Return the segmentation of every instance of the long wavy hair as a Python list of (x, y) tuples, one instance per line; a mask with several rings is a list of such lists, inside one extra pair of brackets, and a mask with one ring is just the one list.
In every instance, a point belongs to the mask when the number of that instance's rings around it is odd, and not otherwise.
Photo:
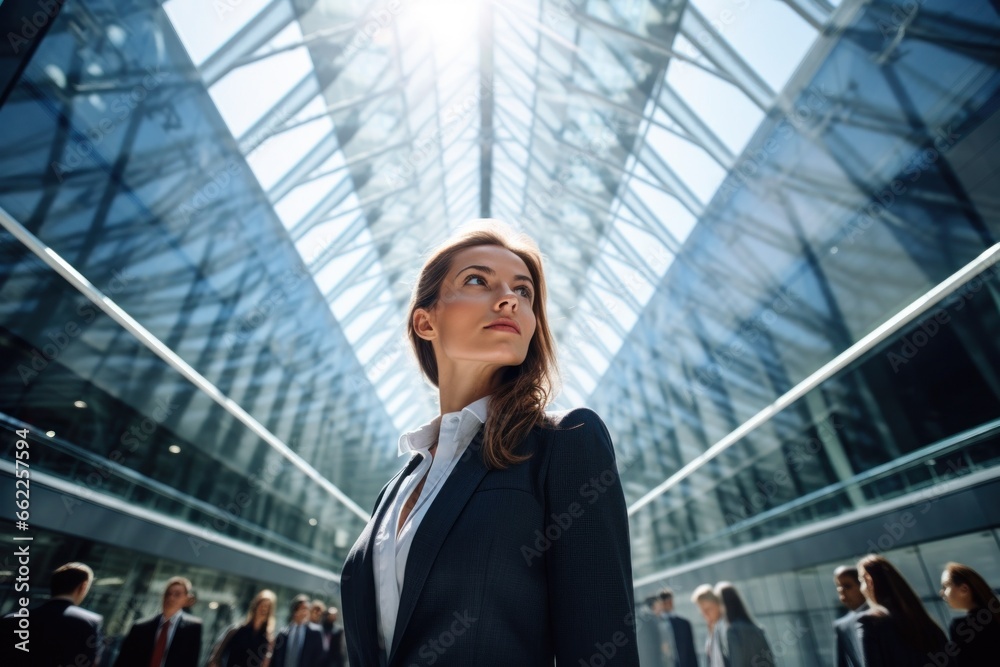
[(870, 597), (880, 609), (875, 609), (876, 613), (887, 614), (904, 640), (914, 647), (927, 652), (939, 650), (946, 640), (943, 630), (928, 614), (916, 593), (895, 567), (885, 558), (876, 554), (870, 554), (860, 559), (857, 565), (860, 575), (862, 570), (872, 578), (871, 593)]
[(974, 605), (973, 610), (987, 609), (992, 617), (990, 623), (1000, 628), (1000, 600), (986, 581), (980, 574), (968, 566), (955, 562), (948, 562), (945, 567), (948, 576), (954, 586), (968, 585)]
[(525, 234), (516, 232), (507, 225), (496, 220), (487, 220), (471, 226), (432, 250), (421, 271), (413, 291), (407, 317), (407, 334), (421, 370), (434, 387), (438, 387), (439, 378), (437, 362), (432, 343), (419, 337), (414, 328), (414, 313), (419, 308), (431, 310), (441, 297), (441, 288), (449, 273), (454, 257), (467, 248), (485, 245), (499, 246), (517, 255), (526, 265), (534, 284), (535, 294), (532, 307), (537, 326), (522, 364), (500, 368), (500, 384), (492, 394), (484, 430), (482, 459), (489, 468), (500, 469), (526, 460), (530, 456), (518, 454), (514, 451), (535, 426), (555, 428), (555, 423), (544, 411), (558, 390), (559, 380), (554, 341), (548, 323), (545, 306), (547, 293), (541, 253), (535, 242)]
[(267, 621), (265, 625), (265, 631), (268, 638), (272, 638), (276, 622), (275, 618), (277, 603), (277, 598), (275, 593), (267, 588), (257, 593), (250, 603), (246, 619), (246, 624), (252, 627), (258, 607), (265, 601), (270, 601), (270, 609)]

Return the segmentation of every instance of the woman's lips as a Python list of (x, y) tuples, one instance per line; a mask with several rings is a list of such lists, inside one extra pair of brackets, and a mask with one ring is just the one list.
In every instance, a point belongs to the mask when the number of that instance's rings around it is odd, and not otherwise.
[(487, 327), (487, 329), (510, 332), (516, 334), (520, 333), (513, 327), (509, 325), (499, 324), (501, 325), (495, 325)]

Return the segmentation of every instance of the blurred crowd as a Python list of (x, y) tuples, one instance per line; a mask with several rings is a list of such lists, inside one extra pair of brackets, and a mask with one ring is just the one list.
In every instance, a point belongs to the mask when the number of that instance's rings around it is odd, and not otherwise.
[[(199, 667), (202, 648), (202, 620), (188, 612), (197, 599), (192, 584), (186, 577), (171, 577), (164, 587), (160, 613), (133, 623), (114, 656), (107, 655), (102, 616), (82, 607), (94, 578), (93, 570), (84, 563), (73, 562), (60, 566), (51, 574), (49, 599), (24, 613), (11, 613), (0, 619), (0, 634), (4, 639), (0, 652), (0, 665), (44, 667), (95, 667), (102, 664), (117, 667)], [(274, 592), (264, 589), (255, 595), (242, 619), (228, 627), (212, 644), (206, 667), (344, 667), (346, 651), (337, 609), (305, 595), (295, 596), (289, 604), (287, 622), (279, 629), (276, 620), (278, 601)]]
[[(952, 609), (965, 613), (953, 619), (947, 633), (932, 619), (916, 592), (894, 565), (881, 555), (869, 554), (856, 564), (837, 567), (832, 576), (845, 613), (831, 627), (836, 667), (997, 667), (1000, 663), (1000, 599), (978, 572), (960, 563), (948, 562), (941, 575), (940, 595)], [(735, 586), (729, 582), (699, 585), (690, 597), (700, 611), (707, 626), (707, 638), (703, 646), (695, 647), (691, 622), (674, 613), (674, 592), (667, 588), (645, 599), (638, 630), (641, 667), (776, 667), (780, 662), (763, 629), (757, 624)]]

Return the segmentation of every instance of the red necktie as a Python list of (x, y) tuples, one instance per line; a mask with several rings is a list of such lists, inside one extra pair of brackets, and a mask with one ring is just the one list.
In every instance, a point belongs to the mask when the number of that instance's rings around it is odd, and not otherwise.
[(171, 621), (167, 620), (161, 625), (152, 656), (148, 667), (160, 667), (165, 651)]

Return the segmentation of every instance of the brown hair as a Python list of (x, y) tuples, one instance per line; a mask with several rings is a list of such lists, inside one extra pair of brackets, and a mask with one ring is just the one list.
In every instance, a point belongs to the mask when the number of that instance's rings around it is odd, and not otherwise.
[(857, 565), (859, 572), (863, 570), (872, 578), (871, 597), (874, 602), (885, 610), (905, 642), (922, 651), (937, 651), (947, 642), (943, 630), (930, 617), (916, 593), (899, 572), (888, 560), (878, 554), (870, 554), (860, 559)]
[(252, 627), (257, 610), (261, 603), (268, 600), (271, 604), (267, 621), (265, 625), (265, 631), (268, 638), (272, 637), (276, 622), (275, 618), (277, 603), (277, 598), (275, 593), (269, 589), (264, 589), (257, 593), (250, 603), (247, 616), (246, 624)]
[(991, 623), (1000, 626), (1000, 601), (993, 590), (981, 575), (970, 567), (956, 562), (948, 562), (944, 568), (953, 586), (967, 585), (970, 590), (975, 610), (986, 609), (991, 613)]
[(418, 336), (414, 328), (414, 313), (419, 308), (431, 310), (441, 297), (441, 289), (456, 254), (468, 248), (485, 245), (499, 246), (517, 255), (526, 264), (534, 285), (534, 297), (531, 305), (536, 321), (536, 327), (525, 358), (521, 365), (501, 368), (500, 384), (491, 396), (483, 437), (482, 459), (489, 468), (500, 469), (527, 459), (529, 455), (516, 455), (514, 450), (535, 426), (555, 427), (553, 420), (545, 414), (545, 409), (554, 396), (558, 375), (555, 357), (555, 346), (546, 315), (546, 288), (540, 251), (534, 241), (525, 234), (515, 232), (508, 226), (493, 219), (474, 225), (435, 248), (423, 266), (413, 291), (407, 317), (407, 334), (422, 372), (434, 386), (438, 387), (438, 367), (432, 344)]
[(63, 565), (54, 570), (51, 576), (50, 583), (50, 595), (57, 596), (71, 594), (79, 585), (93, 580), (94, 576), (93, 570), (85, 564), (80, 562), (71, 562)]

